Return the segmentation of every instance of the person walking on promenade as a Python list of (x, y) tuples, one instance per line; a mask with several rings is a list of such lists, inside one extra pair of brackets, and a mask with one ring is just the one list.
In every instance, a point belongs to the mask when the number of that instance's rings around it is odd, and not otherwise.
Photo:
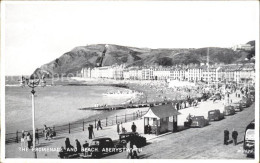
[(92, 128), (90, 124), (89, 125), (88, 129), (89, 133), (89, 139), (92, 139)]
[(78, 154), (81, 153), (81, 145), (79, 141), (78, 140), (78, 139), (75, 140), (76, 144), (76, 151)]
[(100, 127), (102, 131), (101, 123), (100, 119), (98, 119), (97, 128), (98, 131)]
[(67, 152), (71, 150), (72, 150), (73, 147), (70, 143), (70, 142), (69, 138), (66, 138), (65, 143), (65, 148)]
[(120, 123), (118, 121), (117, 126), (117, 132), (119, 135), (120, 131)]
[(91, 132), (93, 137), (95, 137), (94, 132), (94, 128), (92, 124), (91, 127)]
[(32, 145), (32, 135), (31, 137), (30, 132), (28, 132), (27, 135), (28, 148), (30, 149)]
[(134, 122), (133, 123), (131, 127), (132, 131), (132, 132), (136, 132), (136, 128), (137, 128)]
[(132, 155), (131, 159), (132, 157), (132, 159), (137, 158), (138, 159), (139, 158), (137, 154), (137, 151), (139, 154), (139, 150), (135, 144), (133, 144)]
[(235, 131), (234, 127), (233, 130), (232, 134), (233, 144), (234, 146), (237, 145), (237, 141), (238, 133), (239, 132)]
[(47, 140), (47, 129), (48, 129), (46, 125), (44, 125), (44, 131), (43, 129), (44, 135), (45, 140)]
[(35, 140), (36, 138), (35, 142), (36, 144), (36, 139), (39, 145), (39, 136), (38, 129), (37, 127), (35, 134)]
[(88, 154), (87, 153), (87, 149), (89, 146), (89, 144), (86, 139), (85, 144), (83, 144), (84, 155)]
[(132, 158), (132, 144), (130, 140), (127, 140), (126, 149), (127, 155), (127, 159)]
[(227, 128), (225, 131), (224, 129), (224, 145), (228, 145), (229, 136), (229, 132)]
[(25, 136), (24, 130), (22, 130), (21, 143), (21, 148), (25, 148), (26, 147), (25, 143), (26, 139), (26, 134)]

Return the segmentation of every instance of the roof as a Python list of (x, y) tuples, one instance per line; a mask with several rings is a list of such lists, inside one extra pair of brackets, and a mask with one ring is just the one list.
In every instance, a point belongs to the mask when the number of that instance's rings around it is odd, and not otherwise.
[(98, 141), (103, 140), (112, 139), (108, 137), (101, 137), (103, 138), (98, 138), (91, 140), (94, 141)]
[(158, 119), (172, 116), (181, 114), (175, 109), (174, 108), (172, 104), (167, 104), (165, 105), (161, 105), (153, 107), (150, 107), (148, 111), (144, 116), (145, 117), (156, 118)]

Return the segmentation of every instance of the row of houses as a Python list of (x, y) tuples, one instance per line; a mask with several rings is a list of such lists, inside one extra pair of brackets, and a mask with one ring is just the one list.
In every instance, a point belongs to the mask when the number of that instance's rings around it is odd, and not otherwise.
[(225, 81), (230, 82), (243, 83), (254, 82), (255, 78), (255, 65), (251, 63), (245, 64), (239, 64), (217, 65), (218, 64), (212, 65), (207, 65), (203, 63), (199, 65), (179, 65), (170, 67), (154, 66), (132, 67), (127, 67), (124, 65), (117, 65), (102, 67), (88, 68), (84, 68), (80, 71), (83, 78), (103, 78), (121, 80), (125, 79), (128, 80), (175, 80), (196, 82), (197, 81), (212, 82), (216, 82)]

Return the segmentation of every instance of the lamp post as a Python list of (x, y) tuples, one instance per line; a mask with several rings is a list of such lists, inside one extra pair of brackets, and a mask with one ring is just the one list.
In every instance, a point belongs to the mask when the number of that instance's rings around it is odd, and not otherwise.
[(32, 121), (33, 137), (33, 149), (32, 149), (34, 152), (34, 158), (37, 158), (37, 154), (35, 146), (36, 142), (35, 135), (35, 111), (34, 96), (36, 91), (34, 90), (37, 86), (41, 85), (43, 88), (46, 84), (46, 81), (43, 79), (45, 79), (44, 75), (42, 78), (28, 78), (30, 79), (24, 78), (22, 75), (21, 86), (26, 86), (26, 85), (30, 87), (31, 88), (32, 88), (31, 92), (32, 96)]

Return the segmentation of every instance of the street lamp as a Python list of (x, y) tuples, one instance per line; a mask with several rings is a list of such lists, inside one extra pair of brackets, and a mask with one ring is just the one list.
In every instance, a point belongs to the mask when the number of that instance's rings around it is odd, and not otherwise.
[(22, 76), (21, 82), (21, 86), (26, 86), (26, 85), (30, 87), (31, 88), (32, 88), (31, 92), (32, 96), (32, 120), (33, 136), (33, 145), (34, 157), (37, 158), (37, 154), (35, 146), (36, 142), (35, 135), (35, 108), (34, 99), (34, 95), (36, 91), (33, 89), (40, 85), (43, 87), (46, 85), (45, 77), (44, 76), (41, 78), (35, 78), (34, 76), (30, 78), (29, 79)]

